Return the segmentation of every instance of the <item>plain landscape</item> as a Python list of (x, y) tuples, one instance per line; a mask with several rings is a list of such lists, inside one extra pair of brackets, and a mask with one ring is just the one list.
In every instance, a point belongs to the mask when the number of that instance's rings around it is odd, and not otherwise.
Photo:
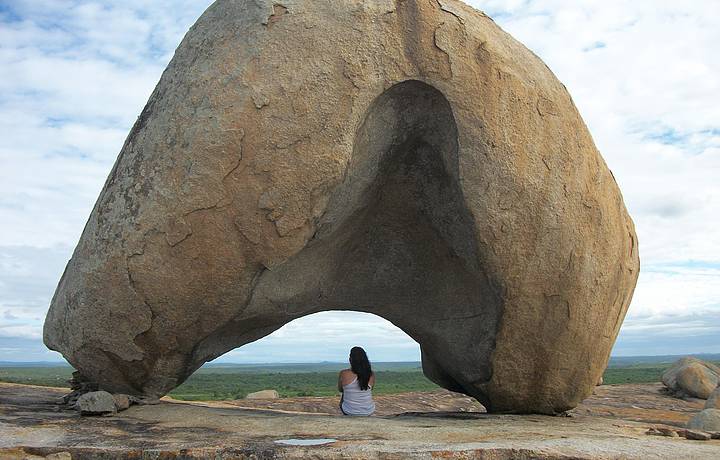
[[(168, 394), (172, 399), (191, 401), (213, 401), (242, 399), (249, 393), (266, 389), (275, 389), (282, 398), (333, 396), (337, 394), (337, 374), (339, 370), (347, 367), (346, 363), (326, 362), (320, 363), (253, 364), (209, 363), (197, 371), (184, 383)], [(660, 376), (681, 356), (666, 355), (656, 356), (612, 357), (602, 379), (605, 385), (652, 383), (660, 382)], [(373, 364), (378, 376), (378, 383), (373, 391), (379, 395), (433, 391), (441, 389), (424, 376), (419, 362), (378, 362)], [(28, 363), (0, 362), (0, 382), (65, 388), (74, 368), (66, 364), (54, 362)], [(720, 354), (699, 354), (694, 357), (720, 365)]]

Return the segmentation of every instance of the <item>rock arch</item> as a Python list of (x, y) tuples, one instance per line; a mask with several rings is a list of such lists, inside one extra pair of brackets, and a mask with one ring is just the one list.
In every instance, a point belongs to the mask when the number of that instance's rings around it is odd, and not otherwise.
[[(470, 393), (470, 382), (487, 381), (492, 373), (490, 362), (502, 304), (497, 287), (482, 269), (482, 256), (473, 238), (473, 223), (458, 182), (457, 131), (449, 101), (437, 90), (422, 81), (410, 80), (393, 85), (373, 101), (357, 133), (352, 157), (343, 182), (337, 187), (317, 225), (317, 231), (302, 250), (280, 266), (264, 274), (255, 288), (257, 308), (266, 314), (282, 306), (274, 326), (279, 327), (295, 317), (322, 310), (357, 310), (376, 314), (392, 322), (421, 344), (424, 365), (428, 375), (443, 386)], [(232, 325), (213, 357), (237, 346), (237, 327)], [(489, 405), (482, 393), (474, 391), (472, 395)], [(219, 343), (214, 336), (209, 342)]]
[(635, 233), (616, 185), (565, 89), (540, 60), (479, 12), (457, 1), (373, 1), (295, 0), (283, 2), (220, 0), (213, 4), (186, 36), (125, 143), (56, 292), (45, 323), (45, 342), (90, 378), (109, 390), (158, 396), (174, 388), (203, 363), (235, 347), (263, 337), (294, 318), (325, 309), (353, 309), (377, 314), (395, 323), (421, 344), (425, 374), (442, 386), (474, 396), (491, 411), (556, 413), (571, 408), (588, 395), (604, 368), (632, 294), (639, 266)]

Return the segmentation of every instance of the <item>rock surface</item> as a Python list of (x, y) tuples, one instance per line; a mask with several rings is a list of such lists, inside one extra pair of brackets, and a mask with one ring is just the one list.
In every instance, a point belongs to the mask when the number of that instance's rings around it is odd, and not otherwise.
[[(701, 442), (645, 434), (649, 427), (660, 422), (635, 422), (616, 416), (575, 415), (570, 417), (525, 416), (454, 412), (430, 412), (378, 417), (359, 418), (239, 408), (224, 404), (162, 402), (154, 406), (135, 406), (113, 417), (78, 418), (74, 411), (55, 412), (53, 401), (60, 392), (41, 388), (0, 384), (0, 458), (27, 458), (11, 453), (26, 452), (39, 456), (57, 452), (71, 452), (73, 460), (143, 458), (224, 459), (253, 458), (376, 459), (380, 458), (511, 459), (525, 458), (542, 459), (718, 459), (720, 452), (720, 439)], [(331, 438), (337, 441), (317, 447), (283, 446), (274, 441), (293, 439)], [(669, 405), (690, 406), (696, 403), (676, 399), (659, 393), (653, 386), (653, 392), (644, 397), (666, 400)], [(644, 386), (618, 386), (632, 388), (626, 401), (612, 400), (613, 405), (630, 404)], [(600, 403), (608, 398), (594, 398)], [(309, 405), (316, 398), (306, 398)], [(403, 399), (408, 395), (393, 395)]]
[(659, 433), (664, 436), (673, 437), (679, 437), (677, 430), (672, 429), (665, 427), (658, 427), (657, 429)]
[(639, 269), (636, 235), (615, 180), (600, 155), (567, 90), (541, 61), (481, 12), (455, 0), (372, 1), (290, 0), (278, 4), (268, 1), (220, 0), (213, 4), (187, 34), (126, 141), (56, 291), (45, 323), (44, 342), (103, 389), (135, 395), (162, 396), (206, 362), (266, 335), (298, 317), (324, 310), (359, 310), (377, 314), (396, 324), (421, 345), (424, 374), (443, 387), (476, 397), (492, 412), (559, 413), (575, 406), (590, 393), (603, 372), (632, 295)]
[[(27, 450), (23, 449), (0, 449), (0, 453), (2, 456), (3, 460), (74, 460), (70, 452), (57, 452), (46, 455), (34, 455)], [(77, 454), (75, 460), (79, 460)]]
[(695, 430), (688, 429), (683, 432), (685, 438), (690, 440), (707, 441), (713, 438), (711, 436), (709, 433), (703, 431)]
[[(688, 421), (702, 409), (703, 403), (697, 399), (683, 400), (668, 395), (662, 392), (663, 384), (628, 384), (626, 385), (605, 385), (596, 389), (593, 395), (585, 400), (576, 408), (568, 412), (571, 416), (597, 416), (655, 424), (673, 426), (675, 430), (685, 429)], [(374, 394), (376, 405), (375, 415), (388, 416), (404, 413), (435, 412), (449, 413), (454, 412), (485, 413), (485, 408), (471, 397), (445, 390), (428, 392), (414, 392), (398, 394)], [(197, 404), (214, 407), (270, 410), (285, 413), (308, 413), (332, 415), (341, 415), (338, 397), (295, 397), (270, 400), (242, 400), (203, 402)]]
[(120, 394), (114, 394), (113, 399), (117, 410), (120, 411), (128, 409), (130, 407), (131, 403), (130, 399), (128, 395)]
[(679, 396), (688, 396), (703, 399), (708, 399), (720, 382), (720, 368), (711, 363), (705, 362), (695, 358), (687, 357), (679, 360), (670, 368), (663, 373), (662, 378), (662, 382), (671, 390)]
[(720, 409), (720, 387), (719, 385), (708, 398), (704, 407), (706, 409)]
[(704, 409), (688, 422), (688, 428), (692, 429), (701, 430), (707, 432), (720, 432), (720, 409)]
[(280, 394), (275, 390), (260, 390), (262, 391), (253, 392), (246, 395), (245, 399), (278, 399)]
[(78, 410), (84, 415), (99, 415), (113, 413), (117, 410), (113, 395), (105, 391), (96, 391), (83, 394), (77, 400), (75, 407)]

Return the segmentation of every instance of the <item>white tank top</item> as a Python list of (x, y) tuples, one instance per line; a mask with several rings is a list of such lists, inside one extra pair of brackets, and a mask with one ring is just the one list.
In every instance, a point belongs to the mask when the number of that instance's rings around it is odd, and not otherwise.
[(343, 385), (342, 409), (345, 414), (352, 415), (367, 416), (372, 414), (375, 410), (375, 405), (372, 396), (372, 388), (370, 385), (367, 390), (361, 390), (357, 377), (348, 385)]

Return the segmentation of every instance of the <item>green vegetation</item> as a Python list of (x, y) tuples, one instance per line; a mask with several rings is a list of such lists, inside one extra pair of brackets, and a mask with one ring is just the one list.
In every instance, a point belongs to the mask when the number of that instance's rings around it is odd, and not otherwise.
[(0, 381), (5, 382), (55, 387), (68, 387), (67, 381), (72, 377), (74, 369), (66, 365), (65, 366), (19, 367), (0, 367)]
[[(308, 396), (331, 396), (336, 394), (338, 371), (347, 366), (339, 363), (320, 363), (315, 364), (245, 365), (211, 365), (203, 367), (195, 373), (183, 384), (171, 392), (169, 396), (184, 400), (211, 400), (240, 399), (249, 393), (265, 389), (275, 389), (283, 397)], [(379, 363), (373, 364), (379, 378), (375, 390), (376, 394), (388, 394), (415, 391), (430, 391), (439, 388), (423, 375), (419, 363)], [(70, 366), (28, 367), (0, 367), (0, 381), (44, 386), (65, 387), (71, 376), (73, 370)]]
[[(660, 381), (662, 373), (670, 367), (675, 360), (669, 360), (665, 362), (649, 362), (635, 361), (631, 364), (623, 365), (611, 363), (604, 373), (603, 382), (605, 384), (642, 383), (651, 383)], [(720, 365), (720, 361), (708, 361), (718, 365)]]
[(639, 365), (621, 368), (617, 367), (607, 368), (603, 376), (603, 384), (609, 384), (638, 383), (648, 383), (659, 382), (662, 374), (671, 365)]
[[(308, 396), (334, 396), (337, 392), (337, 372), (269, 373), (214, 373), (211, 367), (196, 373), (183, 384), (171, 392), (169, 396), (184, 400), (206, 400), (239, 399), (251, 392), (267, 389), (275, 389), (283, 397)], [(378, 383), (374, 389), (375, 393), (382, 394), (399, 393), (413, 391), (430, 391), (439, 388), (423, 375), (420, 370), (414, 371), (377, 371)]]
[[(184, 400), (218, 400), (243, 398), (248, 393), (265, 389), (275, 389), (283, 397), (308, 396), (331, 396), (336, 394), (337, 372), (346, 365), (339, 363), (320, 363), (316, 364), (284, 364), (262, 365), (210, 364), (200, 369), (183, 384), (171, 392), (169, 396)], [(378, 394), (389, 394), (413, 391), (431, 391), (439, 388), (423, 375), (419, 363), (374, 363), (378, 378), (378, 382), (374, 390)], [(659, 382), (661, 375), (676, 358), (665, 360), (649, 359), (645, 361), (638, 359), (611, 362), (603, 377), (606, 384)], [(0, 367), (0, 381), (44, 386), (65, 387), (74, 369), (68, 366), (6, 366)]]

